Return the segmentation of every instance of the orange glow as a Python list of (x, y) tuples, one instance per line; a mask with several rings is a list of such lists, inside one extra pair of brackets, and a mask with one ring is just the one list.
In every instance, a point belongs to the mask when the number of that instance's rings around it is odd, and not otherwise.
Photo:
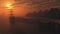
[(6, 5), (7, 9), (12, 9), (12, 4), (11, 3), (7, 3)]

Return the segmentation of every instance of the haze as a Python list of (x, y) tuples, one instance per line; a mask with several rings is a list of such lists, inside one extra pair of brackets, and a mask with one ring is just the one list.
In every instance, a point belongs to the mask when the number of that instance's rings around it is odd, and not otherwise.
[(7, 9), (5, 5), (7, 4), (5, 3), (10, 3), (15, 5), (13, 5), (14, 7), (12, 9), (14, 13), (13, 12), (14, 16), (19, 17), (17, 16), (21, 17), (19, 16), (25, 16), (27, 13), (35, 11), (44, 10), (50, 8), (60, 8), (60, 0), (0, 0), (0, 26), (3, 26), (4, 29), (9, 29), (7, 27), (11, 26), (8, 24), (10, 24), (9, 21), (10, 10)]

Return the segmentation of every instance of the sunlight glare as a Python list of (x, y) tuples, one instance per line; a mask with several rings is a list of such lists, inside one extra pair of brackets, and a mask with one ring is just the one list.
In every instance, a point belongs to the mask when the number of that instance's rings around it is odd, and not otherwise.
[(7, 3), (6, 5), (7, 9), (12, 9), (12, 4), (11, 3)]

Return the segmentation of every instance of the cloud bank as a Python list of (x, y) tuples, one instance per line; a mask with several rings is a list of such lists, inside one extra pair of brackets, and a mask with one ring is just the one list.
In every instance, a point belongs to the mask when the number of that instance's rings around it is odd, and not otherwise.
[(55, 3), (53, 4), (60, 3), (60, 0), (15, 0), (16, 3), (25, 4), (25, 3), (32, 4), (48, 4), (46, 3), (50, 4)]
[(15, 3), (20, 4), (24, 4), (30, 7), (31, 8), (39, 10), (37, 9), (41, 10), (40, 9), (52, 8), (57, 8), (55, 7), (60, 8), (60, 0), (15, 0)]

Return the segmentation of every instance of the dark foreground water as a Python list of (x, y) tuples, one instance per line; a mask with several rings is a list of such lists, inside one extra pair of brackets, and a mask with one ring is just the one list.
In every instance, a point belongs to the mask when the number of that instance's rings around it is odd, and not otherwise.
[(7, 26), (0, 28), (1, 30), (0, 29), (0, 34), (59, 34), (59, 25), (57, 24), (56, 26), (56, 23), (54, 28), (54, 24), (52, 25), (45, 23), (47, 24), (40, 24), (36, 23), (32, 24), (28, 23), (23, 23), (19, 22), (17, 23), (13, 24), (15, 25), (9, 24), (8, 28)]

